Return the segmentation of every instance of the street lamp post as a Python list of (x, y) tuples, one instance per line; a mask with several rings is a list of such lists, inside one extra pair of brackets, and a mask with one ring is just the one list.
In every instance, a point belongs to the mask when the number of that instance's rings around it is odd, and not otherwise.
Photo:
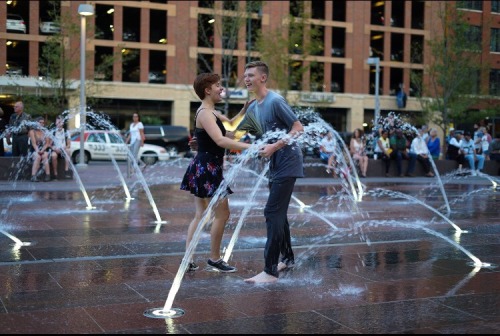
[(376, 69), (375, 80), (375, 115), (374, 122), (376, 125), (380, 116), (380, 97), (379, 92), (380, 70), (380, 58), (378, 57), (371, 57), (367, 59), (367, 64), (371, 65), (375, 65)]
[(80, 4), (78, 8), (78, 12), (81, 18), (81, 22), (80, 67), (80, 136), (80, 152), (79, 163), (76, 167), (84, 168), (88, 165), (85, 163), (84, 146), (84, 134), (86, 126), (86, 101), (85, 86), (86, 52), (86, 17), (94, 14), (94, 9), (92, 5), (88, 4)]

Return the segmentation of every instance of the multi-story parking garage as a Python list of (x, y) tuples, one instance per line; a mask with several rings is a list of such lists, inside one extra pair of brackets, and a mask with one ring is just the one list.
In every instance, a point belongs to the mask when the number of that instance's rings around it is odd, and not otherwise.
[[(82, 3), (92, 4), (95, 14), (87, 18), (87, 48), (86, 78), (91, 85), (87, 92), (96, 110), (107, 114), (119, 129), (127, 128), (132, 112), (161, 119), (163, 123), (192, 127), (192, 119), (198, 100), (191, 87), (193, 79), (200, 70), (205, 69), (228, 75), (229, 86), (235, 93), (226, 105), (229, 115), (239, 110), (248, 94), (240, 83), (249, 56), (259, 58), (253, 44), (255, 31), (260, 30), (265, 34), (283, 26), (289, 14), (293, 15), (298, 1), (152, 1), (59, 1), (58, 11), (61, 18), (71, 18), (77, 27), (79, 23), (78, 6)], [(410, 80), (411, 75), (426, 76), (425, 67), (431, 56), (425, 43), (440, 33), (437, 12), (442, 1), (340, 1), (299, 1), (311, 14), (311, 23), (319, 29), (323, 43), (322, 52), (308, 57), (301, 65), (315, 62), (288, 91), (287, 98), (292, 105), (313, 107), (339, 131), (349, 131), (357, 127), (370, 127), (378, 100), (382, 116), (390, 111), (410, 115), (421, 110)], [(54, 31), (40, 30), (41, 24), (48, 26), (49, 1), (2, 1), (0, 5), (0, 95), (2, 107), (9, 113), (9, 105), (16, 98), (26, 93), (49, 94), (41, 68), (43, 46)], [(483, 49), (484, 59), (492, 65), (491, 73), (485, 76), (491, 95), (498, 95), (500, 88), (500, 17), (499, 1), (460, 1), (469, 21), (491, 40), (491, 48)], [(245, 18), (232, 47), (225, 35), (212, 28), (212, 35), (205, 41), (201, 36), (216, 19), (239, 16)], [(62, 28), (66, 53), (78, 57), (80, 42), (79, 30), (72, 34)], [(69, 74), (72, 81), (68, 87), (70, 107), (79, 107), (79, 67)], [(26, 32), (6, 30), (7, 13), (20, 15), (24, 20), (27, 28)], [(117, 55), (108, 74), (98, 71), (105, 55)], [(376, 66), (367, 62), (370, 57), (379, 57), (379, 100), (375, 94)], [(408, 95), (407, 106), (398, 108), (395, 95), (401, 87)], [(15, 64), (24, 76), (10, 76), (7, 64)], [(256, 11), (244, 11), (251, 3), (262, 3)], [(228, 55), (233, 61), (228, 71)]]

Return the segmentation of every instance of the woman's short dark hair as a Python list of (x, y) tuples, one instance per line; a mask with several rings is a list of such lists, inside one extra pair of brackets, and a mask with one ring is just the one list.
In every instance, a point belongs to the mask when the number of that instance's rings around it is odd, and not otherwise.
[(220, 81), (220, 77), (218, 74), (210, 73), (202, 73), (197, 76), (194, 82), (193, 87), (198, 97), (202, 100), (205, 98), (205, 89), (209, 88), (214, 84)]

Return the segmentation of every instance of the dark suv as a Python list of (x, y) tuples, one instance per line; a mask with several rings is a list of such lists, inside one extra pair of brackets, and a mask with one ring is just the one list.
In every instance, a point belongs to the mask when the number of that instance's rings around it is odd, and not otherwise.
[(144, 125), (144, 131), (146, 139), (145, 142), (151, 144), (157, 145), (165, 148), (172, 158), (180, 155), (180, 153), (184, 153), (184, 156), (190, 156), (190, 151), (189, 142), (191, 138), (189, 130), (185, 126), (162, 125)]

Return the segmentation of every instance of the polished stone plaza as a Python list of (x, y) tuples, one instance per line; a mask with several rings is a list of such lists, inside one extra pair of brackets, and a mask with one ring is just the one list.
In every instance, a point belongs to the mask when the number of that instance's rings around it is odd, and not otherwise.
[[(188, 163), (187, 158), (149, 167), (141, 174), (128, 175), (125, 164), (91, 163), (72, 180), (34, 183), (23, 181), (0, 181), (0, 329), (2, 333), (123, 333), (232, 334), (355, 333), (370, 334), (407, 333), (500, 334), (500, 190), (494, 187), (499, 177), (483, 176), (427, 178), (367, 178), (349, 183), (336, 178), (306, 178), (298, 180), (289, 211), (289, 216), (296, 258), (296, 268), (284, 272), (277, 283), (254, 285), (242, 281), (262, 271), (265, 230), (263, 211), (267, 196), (266, 181), (249, 169), (238, 169), (230, 197), (231, 217), (225, 232), (223, 246), (236, 239), (228, 262), (238, 268), (237, 273), (223, 274), (205, 270), (209, 247), (209, 228), (204, 228), (197, 238), (194, 259), (202, 267), (197, 271), (179, 275), (179, 266), (184, 256), (186, 229), (194, 213), (191, 195), (179, 189), (180, 179)], [(149, 316), (145, 312), (164, 309), (175, 279), (182, 280), (171, 306), (181, 314), (173, 317)]]

